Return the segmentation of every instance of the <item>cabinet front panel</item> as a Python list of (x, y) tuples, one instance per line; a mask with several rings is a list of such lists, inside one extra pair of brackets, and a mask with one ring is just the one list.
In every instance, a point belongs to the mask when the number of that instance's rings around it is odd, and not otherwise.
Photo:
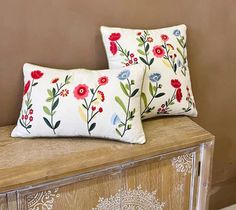
[(7, 206), (7, 202), (6, 195), (4, 194), (2, 195), (0, 195), (0, 210), (8, 210)]

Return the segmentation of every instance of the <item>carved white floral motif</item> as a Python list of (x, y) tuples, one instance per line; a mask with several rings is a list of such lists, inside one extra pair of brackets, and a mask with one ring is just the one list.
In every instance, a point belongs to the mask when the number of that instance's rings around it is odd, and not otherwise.
[(108, 198), (99, 198), (98, 204), (97, 204), (96, 208), (92, 208), (92, 210), (163, 210), (165, 203), (163, 202), (158, 201), (156, 197), (156, 191), (150, 192), (149, 192), (142, 190), (141, 186), (138, 186), (137, 189), (132, 189), (134, 190), (128, 189), (129, 190), (122, 189), (118, 191), (115, 195), (112, 195)]
[(180, 155), (182, 156), (174, 157), (172, 160), (172, 164), (176, 169), (176, 171), (180, 173), (184, 173), (184, 175), (188, 175), (186, 174), (191, 173), (192, 169), (193, 154), (191, 153), (187, 153), (189, 154)]
[(57, 199), (60, 195), (58, 193), (58, 188), (55, 189), (46, 191), (39, 192), (35, 194), (28, 195), (27, 198), (27, 202), (28, 210), (51, 210), (53, 209), (53, 205), (56, 197)]

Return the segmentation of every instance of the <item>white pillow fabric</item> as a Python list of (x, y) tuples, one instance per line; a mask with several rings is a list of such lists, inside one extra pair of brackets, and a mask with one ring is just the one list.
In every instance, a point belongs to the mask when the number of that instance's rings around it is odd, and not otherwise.
[(144, 72), (144, 65), (137, 65), (119, 69), (115, 71), (105, 70), (89, 70), (83, 69), (65, 70), (53, 69), (29, 64), (25, 64), (23, 68), (24, 76), (24, 93), (22, 106), (17, 125), (12, 132), (11, 137), (46, 137), (69, 136), (86, 136), (106, 138), (119, 140), (124, 142), (137, 143), (141, 144), (145, 143), (145, 138), (140, 117), (140, 97)]
[(197, 116), (197, 112), (192, 91), (187, 57), (186, 40), (186, 25), (180, 25), (176, 26), (153, 30), (127, 29), (101, 26), (101, 31), (110, 69), (115, 69), (125, 66), (129, 67), (134, 64), (143, 63), (146, 65), (146, 70), (143, 87), (141, 110), (141, 115), (143, 119), (154, 117), (160, 115), (182, 115)]

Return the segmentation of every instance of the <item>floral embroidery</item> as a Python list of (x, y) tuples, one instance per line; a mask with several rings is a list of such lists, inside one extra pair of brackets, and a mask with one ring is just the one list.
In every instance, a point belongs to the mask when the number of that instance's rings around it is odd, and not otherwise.
[(69, 92), (69, 90), (65, 89), (61, 89), (70, 83), (71, 76), (67, 75), (64, 80), (63, 83), (59, 83), (59, 78), (55, 78), (50, 82), (55, 86), (51, 89), (49, 89), (47, 90), (48, 96), (46, 100), (46, 102), (50, 102), (50, 106), (43, 106), (43, 112), (49, 116), (49, 118), (45, 117), (43, 117), (43, 119), (47, 126), (51, 129), (52, 129), (53, 133), (56, 134), (56, 130), (60, 125), (61, 121), (59, 120), (56, 122), (54, 122), (54, 117), (56, 113), (56, 109), (59, 104), (60, 96), (64, 97), (68, 96)]
[(167, 67), (172, 68), (175, 74), (176, 74), (177, 68), (176, 59), (177, 55), (174, 52), (174, 47), (169, 43), (166, 42), (170, 39), (169, 38), (167, 35), (163, 34), (161, 36), (163, 43), (160, 47), (159, 45), (155, 46), (154, 46), (153, 50), (153, 54), (158, 58), (163, 58), (163, 62)]
[[(133, 80), (130, 81), (129, 77), (130, 75), (130, 71), (128, 70), (124, 70), (118, 75), (118, 79), (121, 80), (120, 85), (121, 88), (126, 97), (128, 97), (127, 105), (126, 107), (122, 99), (118, 96), (115, 97), (116, 102), (119, 104), (123, 111), (125, 116), (123, 121), (116, 113), (113, 115), (111, 120), (113, 125), (117, 125), (116, 130), (117, 134), (121, 137), (123, 137), (127, 130), (130, 130), (132, 126), (131, 122), (135, 115), (135, 107), (131, 112), (130, 109), (131, 98), (133, 97), (137, 94), (139, 90), (138, 88), (133, 90), (132, 91), (132, 86), (135, 85), (135, 81)], [(126, 80), (127, 82), (127, 83), (125, 82)]]
[(137, 64), (138, 62), (137, 56), (136, 58), (134, 55), (134, 54), (127, 50), (122, 47), (118, 41), (121, 37), (121, 34), (119, 33), (113, 33), (109, 36), (110, 44), (110, 50), (113, 55), (116, 55), (118, 51), (120, 52), (120, 56), (122, 56), (124, 57), (124, 61), (120, 62), (124, 65), (127, 66), (134, 64)]
[(192, 108), (195, 108), (195, 104), (193, 99), (190, 93), (189, 87), (188, 86), (186, 87), (187, 93), (186, 101), (188, 102), (188, 107), (187, 108), (183, 108), (184, 111), (186, 112), (190, 111), (192, 106), (194, 107)]
[(158, 83), (161, 78), (161, 75), (158, 73), (154, 73), (149, 76), (150, 83), (149, 81), (149, 92), (152, 97), (150, 101), (148, 102), (147, 103), (147, 98), (145, 93), (143, 91), (141, 94), (141, 98), (144, 104), (144, 108), (145, 107), (142, 113), (141, 114), (142, 119), (145, 115), (143, 115), (149, 113), (156, 108), (154, 107), (156, 106), (150, 107), (150, 106), (154, 99), (157, 98), (164, 96), (165, 94), (164, 92), (158, 93), (158, 89), (162, 88), (162, 85)]
[(166, 104), (162, 104), (160, 108), (157, 110), (157, 114), (169, 114), (171, 110), (169, 106), (172, 105), (176, 104), (175, 103), (174, 101), (176, 100), (180, 103), (182, 99), (182, 92), (180, 86), (181, 88), (181, 84), (180, 81), (176, 79), (172, 79), (171, 82), (172, 87), (174, 87), (175, 88), (173, 93), (172, 97), (168, 99), (165, 103)]
[(184, 37), (183, 35), (182, 37), (180, 30), (176, 29), (177, 30), (174, 30), (173, 34), (175, 35), (178, 42), (181, 48), (181, 50), (178, 46), (177, 49), (177, 50), (180, 55), (182, 59), (182, 63), (178, 58), (177, 64), (179, 65), (177, 66), (181, 68), (182, 75), (186, 76), (187, 66), (186, 67), (187, 62), (186, 47), (186, 41)]
[[(92, 121), (95, 117), (98, 114), (103, 112), (103, 108), (100, 106), (100, 103), (105, 101), (105, 97), (104, 93), (98, 88), (107, 84), (109, 80), (108, 77), (104, 76), (98, 79), (98, 84), (96, 88), (90, 88), (85, 84), (80, 84), (76, 86), (73, 92), (76, 99), (85, 101), (84, 102), (79, 109), (79, 114), (80, 112), (81, 119), (85, 121), (87, 126), (87, 130), (89, 134), (90, 135), (91, 135), (91, 131), (96, 127), (96, 122), (92, 122)], [(118, 38), (118, 34), (112, 38), (114, 40)], [(90, 100), (86, 99), (89, 95), (91, 92), (91, 96)]]
[(34, 111), (33, 111), (32, 107), (33, 107), (31, 96), (33, 87), (37, 85), (39, 83), (34, 81), (40, 79), (43, 75), (43, 73), (41, 71), (37, 70), (31, 72), (32, 81), (28, 80), (24, 86), (24, 90), (23, 95), (26, 95), (26, 99), (24, 102), (24, 103), (26, 107), (23, 109), (22, 110), (21, 117), (19, 120), (20, 123), (22, 127), (24, 127), (27, 132), (30, 133), (29, 129), (32, 128), (32, 124), (31, 123), (33, 120), (33, 116), (32, 116)]
[(153, 41), (153, 39), (150, 35), (148, 31), (144, 31), (143, 34), (141, 32), (137, 34), (140, 37), (137, 37), (137, 40), (139, 44), (138, 45), (138, 46), (144, 48), (142, 49), (144, 50), (140, 49), (137, 50), (140, 55), (145, 56), (143, 57), (140, 56), (139, 59), (146, 65), (147, 65), (150, 70), (150, 67), (154, 61), (154, 58), (150, 58), (150, 61), (148, 57), (149, 55), (150, 44), (149, 43)]

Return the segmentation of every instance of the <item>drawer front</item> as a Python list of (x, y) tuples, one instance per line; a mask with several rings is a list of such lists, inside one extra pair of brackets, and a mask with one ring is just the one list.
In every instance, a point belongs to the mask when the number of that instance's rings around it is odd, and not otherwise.
[(119, 169), (112, 173), (96, 177), (88, 178), (85, 180), (76, 180), (72, 183), (61, 186), (56, 184), (52, 186), (48, 186), (19, 192), (19, 207), (23, 210), (46, 210), (50, 209), (63, 210), (125, 210), (168, 210), (172, 209), (177, 210), (194, 209), (197, 184), (197, 168), (199, 156), (199, 151), (195, 151), (188, 153), (181, 153), (164, 157), (153, 158), (130, 165), (121, 166)]

